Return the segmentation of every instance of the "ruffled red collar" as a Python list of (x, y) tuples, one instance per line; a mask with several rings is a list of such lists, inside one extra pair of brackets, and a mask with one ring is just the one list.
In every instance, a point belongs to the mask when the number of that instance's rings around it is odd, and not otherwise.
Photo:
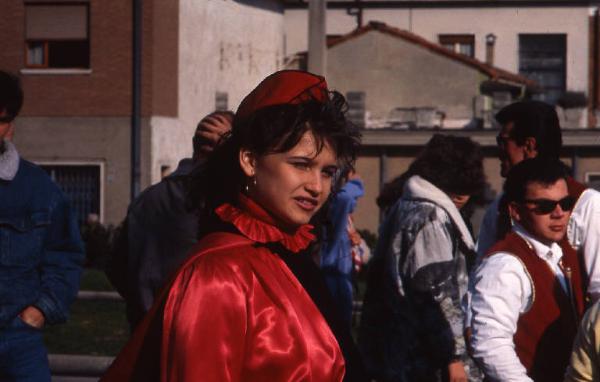
[(310, 232), (313, 226), (308, 224), (300, 226), (293, 235), (284, 232), (277, 228), (275, 220), (261, 207), (252, 200), (244, 195), (240, 194), (239, 199), (239, 207), (226, 203), (218, 207), (215, 211), (218, 216), (224, 221), (232, 224), (245, 236), (252, 240), (260, 243), (279, 242), (287, 249), (294, 253), (296, 253), (306, 248), (316, 237)]

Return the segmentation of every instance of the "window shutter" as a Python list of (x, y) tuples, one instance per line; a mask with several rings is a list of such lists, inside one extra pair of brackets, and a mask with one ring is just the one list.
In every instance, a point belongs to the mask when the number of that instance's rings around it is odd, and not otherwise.
[(88, 35), (88, 28), (87, 5), (26, 5), (26, 38), (30, 40), (62, 40), (87, 39)]

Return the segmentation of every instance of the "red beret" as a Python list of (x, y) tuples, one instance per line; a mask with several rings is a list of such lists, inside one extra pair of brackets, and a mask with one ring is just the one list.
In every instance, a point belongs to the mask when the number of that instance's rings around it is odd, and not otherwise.
[(324, 101), (328, 91), (327, 84), (324, 77), (312, 74), (304, 71), (294, 70), (282, 70), (274, 73), (267, 77), (251, 92), (245, 97), (239, 106), (235, 116), (238, 118), (246, 118), (259, 109), (269, 106), (285, 104), (296, 104), (313, 99), (319, 101)]

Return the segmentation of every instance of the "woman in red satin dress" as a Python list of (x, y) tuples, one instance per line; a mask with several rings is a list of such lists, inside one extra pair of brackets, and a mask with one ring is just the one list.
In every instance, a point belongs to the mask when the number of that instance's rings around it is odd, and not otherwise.
[[(348, 335), (340, 335), (331, 311), (332, 304), (322, 292), (326, 289), (309, 263), (306, 249), (314, 239), (310, 222), (329, 197), (335, 175), (340, 167), (352, 167), (359, 144), (359, 135), (347, 122), (344, 115), (345, 101), (339, 93), (329, 91), (324, 78), (300, 71), (282, 71), (269, 76), (242, 101), (236, 114), (232, 131), (193, 179), (190, 196), (207, 212), (201, 216), (202, 238), (193, 250), (193, 254), (180, 269), (104, 377), (103, 381), (159, 380), (164, 381), (342, 381), (346, 373), (345, 350), (352, 345)], [(356, 372), (344, 380), (358, 380)]]

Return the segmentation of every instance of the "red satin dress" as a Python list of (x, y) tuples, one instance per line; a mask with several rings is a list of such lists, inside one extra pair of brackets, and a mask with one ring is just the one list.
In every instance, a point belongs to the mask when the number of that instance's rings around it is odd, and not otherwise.
[[(345, 370), (343, 355), (334, 336), (325, 320), (303, 287), (279, 256), (258, 243), (278, 242), (290, 251), (296, 253), (307, 247), (314, 238), (308, 225), (300, 227), (294, 235), (287, 234), (276, 228), (271, 217), (252, 200), (241, 195), (240, 208), (225, 204), (215, 211), (221, 219), (234, 225), (244, 237), (230, 233), (213, 233), (201, 240), (195, 248), (195, 253), (178, 272), (167, 295), (163, 297), (162, 338), (160, 357), (160, 380), (164, 382), (195, 381), (342, 381)], [(133, 362), (128, 359), (142, 341), (140, 333), (136, 332), (124, 351), (124, 357), (119, 356), (103, 380), (132, 380), (131, 373), (120, 370)], [(236, 241), (234, 246), (221, 244)]]

